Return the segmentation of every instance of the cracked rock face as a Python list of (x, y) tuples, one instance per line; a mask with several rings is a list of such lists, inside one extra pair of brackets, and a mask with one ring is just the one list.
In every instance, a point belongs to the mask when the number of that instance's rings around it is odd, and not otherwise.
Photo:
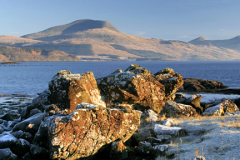
[(92, 72), (88, 72), (84, 74), (80, 75), (81, 74), (71, 74), (71, 72), (65, 70), (63, 71), (58, 72), (58, 74), (53, 77), (49, 84), (49, 89), (51, 93), (50, 96), (51, 103), (53, 103), (57, 105), (61, 110), (63, 110), (67, 109), (65, 113), (70, 113), (74, 111), (77, 105), (83, 102), (88, 103), (105, 106), (105, 104), (101, 99), (100, 92), (97, 86), (97, 85), (96, 81)]
[(165, 86), (165, 100), (174, 100), (174, 94), (177, 92), (178, 88), (182, 86), (184, 82), (183, 79), (183, 78), (179, 73), (175, 73), (173, 69), (169, 68), (165, 68), (165, 69), (160, 71), (155, 74), (155, 78), (161, 83)]
[(77, 159), (91, 156), (95, 154), (99, 149), (105, 145), (115, 141), (116, 140), (121, 140), (124, 142), (130, 138), (140, 124), (140, 119), (141, 115), (139, 111), (128, 109), (107, 109), (103, 107), (83, 103), (79, 105), (74, 112), (68, 115), (64, 115), (62, 116), (58, 115), (53, 117), (49, 122), (48, 132), (49, 136), (49, 150), (51, 159)]
[[(156, 80), (152, 74), (145, 69), (141, 67), (135, 67), (132, 65), (124, 72), (115, 72), (106, 77), (97, 80), (99, 88), (101, 92), (105, 97), (105, 101), (107, 106), (111, 106), (117, 103), (124, 104), (140, 105), (145, 110), (146, 108), (150, 108), (159, 113), (164, 105), (165, 103), (164, 99), (165, 95), (165, 87), (160, 82)], [(139, 72), (141, 74), (135, 74)]]

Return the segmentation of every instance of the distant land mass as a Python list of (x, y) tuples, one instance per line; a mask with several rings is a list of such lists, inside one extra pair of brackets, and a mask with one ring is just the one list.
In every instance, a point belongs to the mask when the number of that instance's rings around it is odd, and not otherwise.
[(223, 48), (227, 48), (235, 50), (240, 52), (240, 36), (237, 36), (231, 39), (221, 40), (209, 40), (201, 36), (193, 40), (189, 41), (189, 43), (196, 45), (214, 46), (216, 46), (220, 48), (223, 47)]
[(35, 33), (25, 35), (21, 37), (9, 36), (0, 36), (0, 45), (4, 46), (19, 47), (17, 48), (25, 47), (38, 48), (44, 50), (48, 49), (71, 55), (65, 55), (68, 57), (73, 54), (82, 60), (240, 60), (240, 36), (227, 40), (208, 40), (204, 37), (200, 37), (189, 42), (185, 42), (173, 40), (168, 40), (149, 38), (145, 38), (126, 34), (118, 30), (117, 28), (107, 21), (85, 19), (83, 20), (78, 20), (68, 24), (57, 26)]
[(30, 61), (78, 61), (79, 59), (74, 55), (70, 55), (62, 51), (46, 49), (32, 48), (27, 48), (29, 47), (24, 48), (5, 46), (0, 45), (0, 62), (11, 62)]

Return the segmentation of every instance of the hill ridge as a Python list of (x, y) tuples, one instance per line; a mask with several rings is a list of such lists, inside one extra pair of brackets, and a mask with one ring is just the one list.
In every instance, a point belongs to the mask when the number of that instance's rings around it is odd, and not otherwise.
[(140, 59), (177, 60), (240, 60), (240, 39), (237, 35), (234, 40), (219, 40), (215, 41), (209, 40), (201, 36), (196, 39), (189, 42), (185, 42), (173, 40), (167, 40), (141, 37), (127, 34), (120, 31), (117, 28), (107, 21), (97, 20), (86, 19), (82, 20), (77, 20), (70, 23), (49, 28), (43, 31), (26, 35), (21, 37), (21, 40), (26, 40), (23, 38), (33, 39), (27, 43), (16, 43), (6, 43), (0, 36), (0, 44), (18, 47), (28, 46), (29, 47), (44, 49), (51, 49), (63, 51), (69, 54), (73, 54), (81, 58), (88, 56), (92, 58), (98, 58), (104, 56), (114, 57), (130, 60), (138, 58)]
[(85, 31), (90, 29), (105, 28), (118, 32), (120, 32), (119, 30), (110, 23), (108, 21), (94, 20), (89, 19), (86, 19), (82, 20), (77, 20), (73, 22), (63, 25), (62, 25), (51, 27), (45, 30), (36, 33), (28, 34), (21, 37), (25, 38), (41, 40), (44, 40), (44, 37), (50, 37), (64, 35), (73, 34), (73, 33)]

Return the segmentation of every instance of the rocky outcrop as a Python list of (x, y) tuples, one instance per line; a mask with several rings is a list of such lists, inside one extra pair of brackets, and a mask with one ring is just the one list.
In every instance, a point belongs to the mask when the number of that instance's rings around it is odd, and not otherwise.
[(50, 120), (49, 125), (48, 134), (49, 132), (49, 147), (50, 155), (51, 159), (77, 159), (91, 156), (95, 154), (99, 149), (105, 145), (110, 143), (116, 140), (121, 140), (124, 142), (130, 138), (140, 124), (140, 112), (132, 110), (128, 110), (108, 109), (98, 106), (87, 104), (80, 104), (72, 114), (61, 116), (55, 116)]
[(167, 117), (177, 117), (182, 115), (185, 116), (194, 116), (198, 115), (198, 114), (195, 109), (191, 106), (190, 105), (186, 105), (174, 102), (175, 101), (167, 101), (165, 104), (165, 105), (162, 110), (161, 109), (160, 115), (165, 115)]
[[(124, 72), (115, 72), (103, 78), (97, 79), (98, 85), (101, 91), (102, 95), (104, 95), (107, 106), (113, 105), (117, 103), (128, 104), (132, 104), (136, 107), (142, 106), (142, 110), (150, 108), (157, 112), (160, 112), (165, 103), (164, 99), (165, 95), (165, 87), (159, 82), (155, 79), (153, 75), (148, 75), (151, 73), (140, 67), (134, 68), (133, 64)], [(139, 73), (141, 74), (134, 74)]]
[(161, 70), (155, 74), (154, 74), (156, 79), (165, 86), (165, 100), (173, 100), (175, 99), (175, 95), (173, 95), (177, 92), (178, 88), (182, 86), (184, 81), (183, 82), (183, 78), (179, 73), (175, 73), (173, 69), (169, 68), (164, 68), (166, 69)]
[(66, 71), (61, 71), (56, 75), (52, 79), (49, 84), (49, 89), (51, 93), (50, 95), (50, 99), (51, 103), (56, 104), (61, 110), (65, 110), (68, 114), (74, 111), (77, 105), (83, 102), (88, 103), (105, 106), (105, 104), (101, 99), (100, 92), (97, 86), (97, 85), (96, 81), (92, 72), (88, 72), (84, 74), (80, 75), (81, 74), (72, 74), (70, 73), (72, 72), (64, 70)]
[(213, 89), (222, 89), (227, 87), (222, 83), (218, 81), (207, 80), (203, 79), (188, 78), (184, 78), (184, 83), (182, 88), (181, 89), (181, 90), (190, 91), (203, 91)]
[[(205, 130), (199, 130), (195, 131), (195, 126), (185, 127), (184, 124), (178, 125), (179, 119), (165, 118), (168, 117), (184, 117), (183, 121), (187, 120), (186, 115), (188, 117), (197, 115), (203, 111), (200, 104), (201, 96), (196, 94), (187, 100), (182, 94), (177, 95), (177, 101), (191, 105), (182, 104), (172, 101), (175, 97), (174, 93), (177, 91), (178, 87), (182, 85), (182, 76), (169, 67), (153, 75), (148, 70), (137, 65), (132, 65), (123, 72), (120, 68), (106, 77), (97, 79), (97, 84), (92, 72), (88, 72), (85, 74), (71, 74), (71, 72), (64, 70), (55, 75), (49, 84), (49, 88), (40, 94), (23, 110), (20, 118), (18, 113), (11, 113), (6, 114), (0, 118), (0, 159), (23, 159), (21, 160), (42, 159), (95, 159), (108, 158), (116, 160), (131, 159), (154, 159), (158, 156), (164, 156), (168, 158), (174, 158), (175, 153), (171, 153), (174, 145), (182, 145), (181, 143), (173, 144), (172, 140), (184, 141), (186, 143), (193, 140), (199, 143), (205, 139), (197, 138), (196, 140), (196, 135), (205, 133)], [(223, 115), (224, 113), (230, 117), (239, 114), (237, 106), (230, 100), (219, 101), (217, 106), (210, 107), (205, 111), (204, 115)], [(237, 125), (232, 123), (231, 128)]]

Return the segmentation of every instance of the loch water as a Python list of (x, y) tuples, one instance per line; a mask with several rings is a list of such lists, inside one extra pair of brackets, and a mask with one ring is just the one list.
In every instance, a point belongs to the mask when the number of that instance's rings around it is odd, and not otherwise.
[(173, 68), (175, 72), (179, 73), (185, 78), (197, 78), (211, 80), (215, 80), (219, 81), (223, 83), (230, 88), (240, 88), (240, 61), (103, 61), (99, 61), (97, 62), (20, 62), (20, 64), (0, 64), (0, 94), (8, 95), (9, 94), (17, 94), (36, 95), (41, 92), (48, 88), (48, 83), (57, 72), (61, 70), (68, 70), (75, 74), (77, 73), (82, 74), (89, 71), (93, 72), (96, 78), (106, 76), (119, 68), (124, 71), (129, 65), (134, 64), (138, 64), (142, 67), (146, 68), (154, 74), (158, 71), (168, 67)]

